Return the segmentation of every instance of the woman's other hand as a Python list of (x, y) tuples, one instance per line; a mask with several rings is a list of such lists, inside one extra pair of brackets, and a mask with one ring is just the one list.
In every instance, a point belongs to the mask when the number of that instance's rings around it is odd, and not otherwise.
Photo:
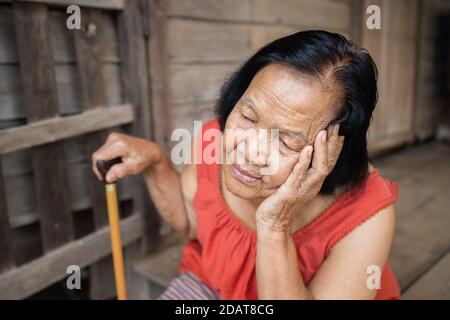
[(151, 166), (160, 162), (162, 157), (162, 152), (158, 145), (150, 141), (140, 138), (120, 133), (115, 132), (110, 133), (105, 143), (97, 150), (92, 155), (92, 169), (100, 181), (102, 177), (96, 166), (97, 160), (110, 160), (119, 157), (122, 159), (122, 163), (117, 164), (111, 167), (106, 176), (106, 182), (111, 183), (116, 181), (119, 179), (129, 175), (137, 174), (142, 172)]
[(344, 137), (338, 135), (339, 129), (339, 124), (328, 127), (328, 140), (326, 130), (321, 130), (316, 137), (314, 143), (314, 148), (311, 146), (306, 146), (301, 152), (298, 160), (285, 182), (279, 187), (277, 191), (261, 203), (256, 212), (257, 229), (284, 233), (289, 232), (292, 226), (294, 219), (300, 208), (317, 196), (324, 181), (334, 167), (336, 163), (344, 141)]

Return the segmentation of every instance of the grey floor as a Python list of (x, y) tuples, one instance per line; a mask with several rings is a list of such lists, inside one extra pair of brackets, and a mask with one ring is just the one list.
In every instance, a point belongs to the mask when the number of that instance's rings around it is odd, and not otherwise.
[(390, 259), (392, 266), (403, 292), (402, 299), (450, 299), (450, 145), (436, 142), (428, 142), (394, 151), (384, 156), (373, 159), (372, 163), (380, 170), (382, 176), (400, 183), (399, 198), (396, 204), (397, 219), (396, 232)]

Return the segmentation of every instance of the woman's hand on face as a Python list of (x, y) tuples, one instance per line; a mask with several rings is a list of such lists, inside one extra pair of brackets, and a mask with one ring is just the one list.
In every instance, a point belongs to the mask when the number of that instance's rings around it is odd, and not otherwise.
[(317, 196), (324, 181), (334, 167), (342, 148), (344, 140), (344, 136), (339, 136), (339, 123), (319, 132), (314, 141), (314, 148), (311, 146), (306, 146), (301, 152), (298, 160), (285, 182), (279, 187), (277, 191), (262, 202), (256, 212), (256, 221), (258, 230), (270, 231), (286, 233), (291, 229), (294, 219), (300, 208)]
[(111, 167), (106, 176), (106, 181), (110, 183), (126, 176), (140, 173), (147, 169), (150, 166), (160, 161), (162, 156), (162, 153), (158, 145), (150, 141), (140, 138), (120, 133), (113, 132), (109, 134), (105, 143), (97, 150), (92, 155), (92, 169), (99, 180), (102, 180), (102, 176), (98, 170), (96, 164), (97, 160), (110, 160), (119, 157), (121, 158), (122, 162)]

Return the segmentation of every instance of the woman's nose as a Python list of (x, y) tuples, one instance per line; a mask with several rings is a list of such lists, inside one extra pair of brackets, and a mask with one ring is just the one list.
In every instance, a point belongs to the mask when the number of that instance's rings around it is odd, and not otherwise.
[(246, 142), (247, 146), (246, 150), (247, 150), (246, 156), (248, 163), (255, 164), (259, 166), (263, 166), (267, 165), (268, 154), (269, 148), (269, 141), (266, 134), (261, 132), (254, 137), (250, 137)]

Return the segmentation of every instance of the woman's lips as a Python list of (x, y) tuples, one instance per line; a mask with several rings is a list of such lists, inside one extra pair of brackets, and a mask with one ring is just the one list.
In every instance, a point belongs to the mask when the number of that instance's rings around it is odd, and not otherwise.
[(258, 181), (262, 179), (260, 177), (256, 177), (252, 175), (243, 169), (241, 166), (237, 164), (233, 164), (232, 167), (232, 171), (235, 177), (245, 183), (253, 183)]

